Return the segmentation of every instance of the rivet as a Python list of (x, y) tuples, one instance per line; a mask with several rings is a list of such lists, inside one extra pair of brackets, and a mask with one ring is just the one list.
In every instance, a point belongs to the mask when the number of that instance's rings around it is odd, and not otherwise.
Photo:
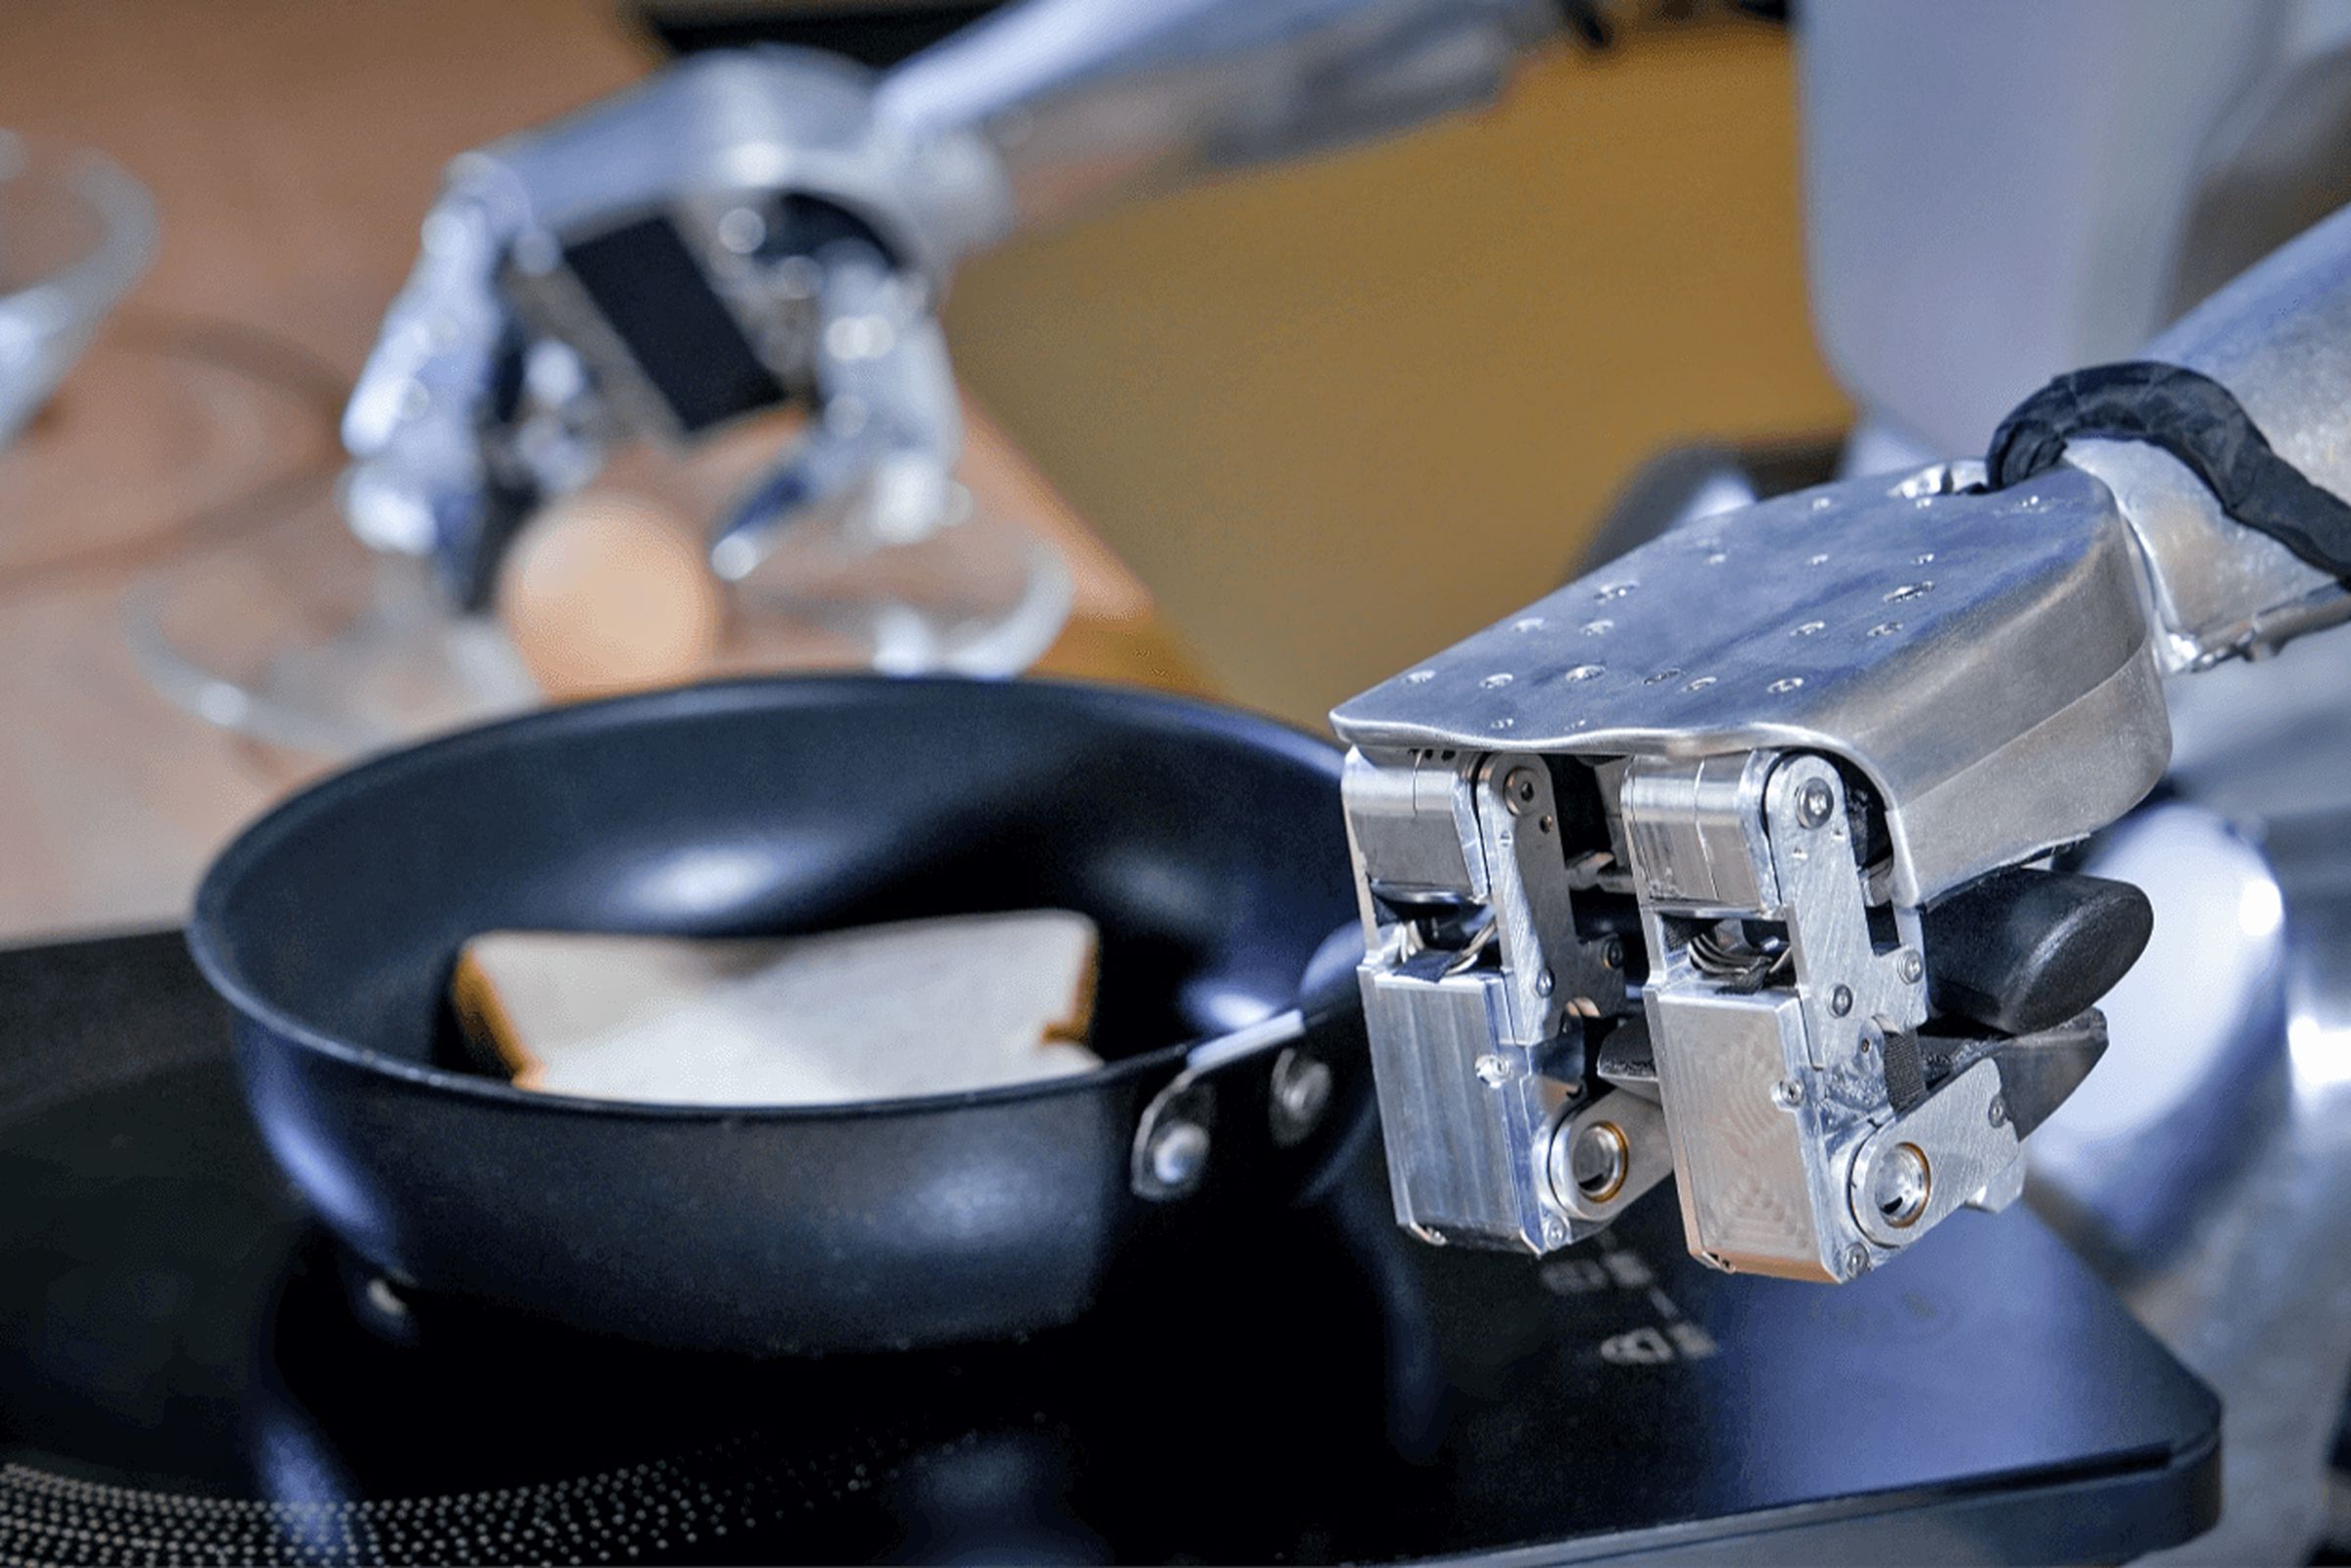
[(1161, 1186), (1174, 1191), (1188, 1187), (1197, 1179), (1209, 1151), (1210, 1139), (1207, 1130), (1196, 1122), (1174, 1118), (1155, 1130), (1149, 1142), (1149, 1160), (1153, 1176)]

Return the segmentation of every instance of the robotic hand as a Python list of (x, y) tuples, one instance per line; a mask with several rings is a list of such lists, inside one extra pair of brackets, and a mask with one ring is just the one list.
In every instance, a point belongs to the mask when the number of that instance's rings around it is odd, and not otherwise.
[(2118, 817), (2155, 785), (2170, 754), (2163, 677), (2263, 652), (2351, 611), (2351, 208), (2250, 270), (2150, 347), (2143, 360), (2061, 376), (2001, 425), (1986, 460), (1828, 485), (1672, 532), (1338, 708), (1332, 720), (1351, 750), (1344, 788), (1368, 950), (1362, 972), (1398, 1218), (1427, 1240), (1548, 1252), (1601, 1227), (1672, 1170), (1692, 1253), (1723, 1268), (1845, 1282), (1900, 1252), (1962, 1204), (1998, 1209), (2021, 1190), (2020, 1141), (2076, 1086), (2105, 1046), (2095, 1003), (2144, 947), (2151, 915), (2135, 888), (2070, 874), (2048, 859)]
[(1559, 26), (1552, 0), (1032, 0), (878, 77), (820, 55), (775, 50), (694, 59), (581, 114), (458, 158), (424, 227), (422, 257), (388, 316), (345, 415), (347, 520), (371, 547), (428, 557), (457, 607), (482, 608), (512, 534), (540, 500), (586, 481), (610, 444), (639, 435), (685, 441), (740, 416), (794, 401), (813, 406), (808, 433), (713, 526), (711, 565), (729, 580), (751, 571), (792, 518), (829, 500), (849, 503), (849, 524), (880, 543), (916, 540), (955, 517), (959, 408), (935, 307), (956, 263), (1027, 224), (1052, 221), (1136, 190), (1357, 139), (1493, 97), (1520, 55)]
[(952, 376), (931, 305), (956, 259), (1002, 230), (1008, 198), (996, 160), (971, 134), (922, 134), (885, 120), (868, 74), (825, 57), (775, 51), (695, 60), (578, 116), (460, 157), (424, 227), (422, 259), (390, 312), (345, 414), (347, 518), (369, 546), (430, 557), (450, 598), (468, 609), (487, 600), (504, 547), (533, 506), (590, 477), (608, 443), (638, 435), (685, 441), (742, 415), (798, 401), (815, 412), (797, 447), (715, 526), (711, 562), (723, 577), (740, 577), (758, 562), (782, 518), (857, 490), (857, 521), (882, 540), (919, 538), (948, 515), (960, 427)]

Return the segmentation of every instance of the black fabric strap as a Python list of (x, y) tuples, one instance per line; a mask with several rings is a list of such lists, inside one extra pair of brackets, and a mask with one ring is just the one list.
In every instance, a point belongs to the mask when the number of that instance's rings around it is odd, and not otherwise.
[(2235, 398), (2223, 385), (2191, 369), (2161, 363), (2135, 361), (2087, 368), (2057, 377), (2021, 404), (1996, 429), (1987, 455), (1989, 488), (2002, 490), (2046, 471), (2059, 461), (2070, 438), (2091, 437), (2139, 441), (2162, 448), (2187, 466), (2212, 491), (2228, 517), (2279, 541), (2303, 561), (2351, 582), (2351, 504), (2313, 482), (2275, 451)]

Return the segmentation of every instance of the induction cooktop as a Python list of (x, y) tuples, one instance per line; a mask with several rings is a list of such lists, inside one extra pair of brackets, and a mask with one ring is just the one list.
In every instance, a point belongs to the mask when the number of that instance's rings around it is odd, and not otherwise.
[(1374, 1136), (1311, 1204), (1237, 1219), (1209, 1246), (1118, 1279), (1082, 1322), (1024, 1342), (922, 1353), (752, 1362), (659, 1354), (577, 1335), (484, 1304), (411, 1298), (346, 1259), (312, 1221), (247, 1123), (224, 1019), (169, 930), (0, 953), (0, 1564), (373, 1562), (1577, 1560), (1656, 1552), (1717, 1560), (2115, 1560), (2193, 1536), (2218, 1508), (2218, 1403), (2027, 1212), (1959, 1216), (1894, 1267), (1839, 1290), (1709, 1272), (1686, 1258), (1672, 1201), (1653, 1197), (1605, 1237), (1544, 1262), (1416, 1245), (1394, 1228)]

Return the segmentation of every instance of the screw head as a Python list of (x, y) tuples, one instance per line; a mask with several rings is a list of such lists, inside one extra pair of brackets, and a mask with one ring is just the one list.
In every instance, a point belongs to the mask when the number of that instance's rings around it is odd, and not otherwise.
[(1513, 815), (1523, 815), (1533, 808), (1540, 794), (1539, 781), (1531, 768), (1521, 766), (1511, 770), (1503, 780), (1503, 791), (1508, 809)]
[(1619, 938), (1609, 937), (1603, 948), (1603, 961), (1606, 968), (1612, 970), (1621, 970), (1624, 965), (1625, 956), (1623, 944)]
[(1793, 1078), (1784, 1078), (1775, 1083), (1770, 1090), (1770, 1096), (1774, 1104), (1784, 1110), (1792, 1110), (1801, 1105), (1805, 1097), (1804, 1088), (1801, 1082)]
[(1846, 1248), (1842, 1259), (1847, 1278), (1856, 1277), (1868, 1271), (1871, 1265), (1870, 1253), (1861, 1243), (1852, 1243)]
[(1830, 1010), (1833, 1015), (1841, 1018), (1850, 1014), (1854, 1001), (1853, 994), (1849, 986), (1840, 983), (1833, 988), (1830, 998)]
[(1991, 1125), (1996, 1128), (2006, 1125), (2009, 1114), (2004, 1095), (1994, 1095), (1988, 1108), (1988, 1118)]
[(1904, 983), (1917, 984), (1923, 976), (1923, 959), (1915, 949), (1903, 949), (1897, 959), (1897, 971)]
[(1534, 988), (1538, 996), (1550, 997), (1556, 989), (1556, 978), (1553, 971), (1547, 966), (1535, 975)]
[(1171, 1191), (1182, 1191), (1198, 1180), (1209, 1151), (1210, 1139), (1207, 1129), (1192, 1120), (1173, 1119), (1160, 1126), (1151, 1137), (1148, 1150), (1151, 1170), (1155, 1181)]
[(1827, 823), (1835, 805), (1835, 794), (1826, 781), (1815, 779), (1804, 784), (1800, 790), (1798, 805), (1798, 816), (1800, 826), (1809, 829), (1817, 829)]

